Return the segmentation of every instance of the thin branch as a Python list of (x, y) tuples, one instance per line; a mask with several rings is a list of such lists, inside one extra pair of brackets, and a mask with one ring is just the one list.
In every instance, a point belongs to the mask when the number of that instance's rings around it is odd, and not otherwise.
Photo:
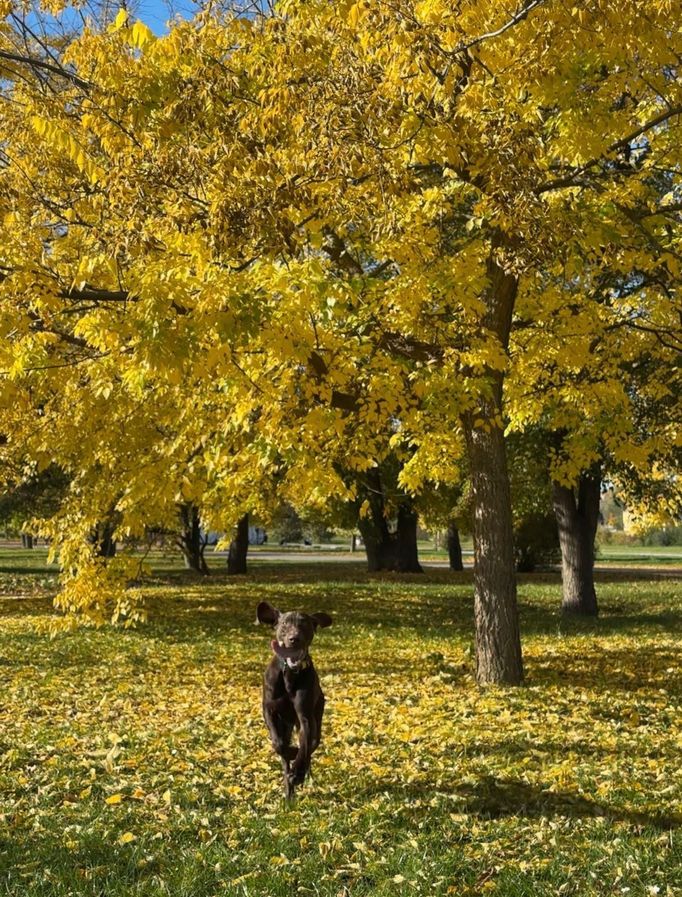
[(538, 186), (535, 191), (538, 195), (550, 191), (567, 187), (582, 186), (587, 186), (587, 182), (576, 180), (600, 163), (607, 160), (608, 155), (628, 146), (635, 140), (642, 136), (652, 129), (665, 122), (672, 117), (682, 114), (682, 106), (673, 106), (639, 127), (626, 136), (618, 139), (610, 144), (604, 153), (570, 172), (564, 177)]
[(89, 91), (92, 86), (89, 82), (81, 78), (74, 73), (60, 66), (29, 56), (25, 56), (0, 50), (0, 58), (20, 64), (27, 65), (32, 68), (48, 71), (65, 79), (84, 90)]
[(123, 290), (113, 291), (115, 290), (96, 289), (88, 287), (78, 288), (73, 287), (60, 292), (60, 297), (67, 299), (74, 299), (82, 301), (99, 302), (128, 302), (135, 298), (127, 291)]
[(489, 39), (500, 36), (523, 20), (536, 8), (542, 5), (547, 0), (533, 0), (518, 11), (502, 26), (495, 31), (491, 31), (477, 37), (466, 43), (458, 45), (453, 52), (453, 56), (461, 53)]

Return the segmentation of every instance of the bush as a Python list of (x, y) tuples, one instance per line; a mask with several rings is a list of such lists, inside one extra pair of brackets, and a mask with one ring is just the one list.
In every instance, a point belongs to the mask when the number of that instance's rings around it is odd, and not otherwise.
[(597, 531), (596, 538), (597, 546), (602, 545), (608, 545), (623, 546), (637, 544), (641, 543), (641, 539), (630, 533), (626, 533), (621, 530), (615, 530), (608, 527), (600, 526)]
[(642, 544), (649, 546), (661, 546), (665, 547), (682, 545), (682, 525), (673, 526), (650, 529), (644, 532), (641, 538)]

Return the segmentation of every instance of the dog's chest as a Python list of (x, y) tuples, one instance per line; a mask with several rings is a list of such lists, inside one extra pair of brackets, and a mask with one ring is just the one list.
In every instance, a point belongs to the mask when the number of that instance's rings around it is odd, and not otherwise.
[(292, 701), (299, 693), (308, 691), (312, 683), (312, 669), (309, 667), (304, 670), (298, 671), (282, 670), (280, 674), (281, 678), (281, 686), (283, 690)]

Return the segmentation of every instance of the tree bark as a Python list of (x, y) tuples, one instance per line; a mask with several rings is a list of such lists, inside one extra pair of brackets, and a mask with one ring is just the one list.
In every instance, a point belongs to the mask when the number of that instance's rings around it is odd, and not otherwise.
[(395, 534), (396, 544), (396, 571), (406, 573), (424, 573), (418, 558), (417, 534), (418, 516), (412, 505), (412, 501), (406, 501), (398, 506), (397, 529)]
[(116, 553), (116, 543), (114, 537), (114, 526), (109, 522), (105, 522), (97, 526), (95, 534), (95, 543), (97, 546), (97, 552), (100, 557), (109, 558), (115, 557)]
[(601, 472), (599, 466), (581, 475), (576, 489), (556, 483), (552, 484), (553, 503), (558, 525), (562, 564), (562, 612), (595, 617), (599, 614), (594, 580), (594, 544), (599, 516), (599, 507), (601, 488)]
[(369, 505), (368, 514), (358, 519), (358, 525), (365, 547), (369, 572), (389, 571), (423, 573), (418, 559), (417, 536), (417, 526), (418, 518), (410, 499), (406, 497), (398, 506), (397, 527), (395, 532), (391, 532), (386, 518), (384, 497), (379, 470), (372, 470), (367, 475), (369, 488), (367, 498)]
[(249, 542), (249, 514), (244, 514), (237, 523), (234, 537), (230, 543), (227, 561), (227, 571), (228, 575), (239, 575), (247, 573), (247, 558)]
[(449, 566), (452, 571), (464, 571), (463, 562), (462, 551), (458, 528), (454, 522), (450, 522), (448, 526), (447, 535), (447, 547), (449, 559)]
[(386, 521), (376, 519), (373, 514), (358, 521), (358, 527), (364, 543), (369, 572), (392, 571), (396, 569), (396, 563), (395, 540), (391, 535)]
[(521, 684), (523, 673), (517, 605), (511, 506), (504, 437), (501, 427), (493, 425), (487, 430), (471, 425), (466, 432), (472, 476), (475, 599), (474, 603), (476, 638), (476, 677), (479, 684)]
[(21, 536), (22, 547), (26, 549), (34, 549), (34, 538), (32, 534), (22, 533)]
[(206, 542), (201, 533), (199, 514), (197, 507), (191, 503), (187, 503), (180, 506), (180, 512), (181, 530), (178, 543), (182, 552), (186, 568), (203, 575), (207, 575), (209, 570), (204, 557)]
[[(503, 370), (487, 367), (484, 382), (481, 386), (477, 410), (464, 414), (462, 420), (470, 459), (473, 509), (476, 665), (476, 678), (479, 685), (500, 684), (518, 685), (524, 680), (516, 592), (511, 501), (503, 426)], [(499, 234), (494, 237), (488, 264), (489, 285), (485, 297), (487, 309), (481, 322), (483, 328), (507, 351), (513, 310), (518, 288), (517, 278), (505, 270), (504, 262), (497, 254), (506, 244), (506, 238)]]

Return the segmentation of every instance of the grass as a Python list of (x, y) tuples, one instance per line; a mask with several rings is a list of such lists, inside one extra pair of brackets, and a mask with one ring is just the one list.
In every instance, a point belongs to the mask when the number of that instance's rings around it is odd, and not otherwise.
[[(353, 564), (258, 565), (256, 572), (235, 582), (219, 575), (200, 582), (166, 564), (147, 589), (151, 622), (137, 630), (80, 631), (50, 639), (46, 631), (54, 575), (39, 552), (2, 552), (0, 564), (0, 894), (33, 897), (52, 895), (214, 897), (446, 895), (682, 895), (682, 668), (680, 661), (682, 590), (676, 578), (644, 579), (638, 573), (606, 574), (599, 582), (602, 617), (592, 624), (562, 619), (557, 612), (561, 587), (555, 575), (523, 578), (519, 590), (527, 680), (524, 688), (477, 690), (472, 679), (472, 589), (470, 575), (437, 570), (422, 577), (369, 576)], [(335, 615), (335, 626), (319, 634), (313, 647), (328, 703), (323, 744), (313, 760), (314, 776), (291, 807), (281, 800), (279, 765), (270, 751), (259, 707), (260, 676), (268, 655), (268, 633), (253, 624), (256, 602), (265, 598), (285, 608), (323, 609)]]

